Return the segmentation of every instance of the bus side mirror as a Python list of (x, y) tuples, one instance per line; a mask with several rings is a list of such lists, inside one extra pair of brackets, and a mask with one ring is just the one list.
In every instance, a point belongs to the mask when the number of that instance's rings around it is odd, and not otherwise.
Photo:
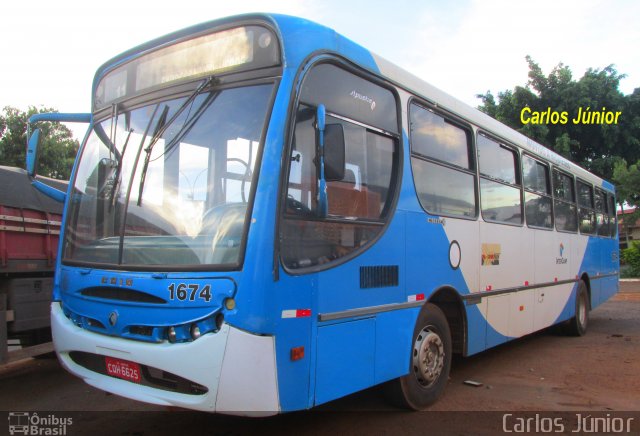
[(316, 118), (318, 133), (317, 153), (318, 157), (318, 198), (317, 196), (318, 210), (317, 212), (320, 217), (326, 217), (328, 213), (327, 181), (338, 181), (344, 179), (345, 167), (345, 148), (344, 133), (342, 125), (338, 124), (332, 124), (326, 125), (326, 110), (324, 105), (320, 104), (317, 109)]
[(32, 178), (36, 175), (37, 152), (40, 142), (41, 133), (40, 129), (35, 129), (31, 134), (28, 140), (27, 148), (26, 163), (26, 167), (28, 175)]
[(324, 137), (325, 141), (324, 150), (325, 172), (325, 177), (326, 181), (339, 181), (345, 178), (345, 147), (344, 130), (342, 124), (329, 124), (326, 125)]

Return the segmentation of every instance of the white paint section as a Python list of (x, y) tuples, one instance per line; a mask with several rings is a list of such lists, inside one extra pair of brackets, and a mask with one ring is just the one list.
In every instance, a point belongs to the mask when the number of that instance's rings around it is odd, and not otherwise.
[(477, 260), (480, 264), (483, 250), (483, 246), (493, 248), (499, 255), (494, 264), (487, 264), (480, 266), (480, 277), (479, 290), (485, 290), (489, 287), (494, 290), (523, 286), (526, 281), (533, 282), (533, 264), (534, 256), (531, 237), (528, 228), (491, 223), (480, 222), (480, 244)]
[(264, 416), (278, 414), (279, 408), (275, 347), (275, 339), (271, 336), (258, 336), (236, 329), (231, 329), (223, 361), (216, 408), (218, 412), (246, 416)]
[(513, 337), (519, 337), (530, 333), (533, 331), (534, 319), (534, 311), (535, 307), (534, 303), (535, 293), (533, 289), (511, 294), (509, 304), (509, 315), (508, 336)]
[(283, 310), (282, 313), (282, 317), (283, 319), (292, 318), (296, 318), (297, 310)]
[(473, 221), (450, 218), (445, 218), (444, 230), (450, 243), (455, 240), (457, 241), (460, 248), (460, 269), (470, 291), (475, 293), (479, 288), (479, 274), (481, 255), (479, 247), (479, 221)]
[(535, 299), (536, 303), (535, 314), (534, 329), (539, 330), (553, 324), (557, 319), (571, 296), (574, 287), (574, 283), (570, 283), (547, 288), (537, 289)]
[[(461, 270), (470, 290), (481, 294), (486, 291), (504, 289), (574, 279), (582, 273), (579, 269), (586, 253), (588, 237), (576, 234), (558, 232), (554, 230), (542, 230), (484, 222), (480, 218), (477, 222), (447, 218), (444, 228), (449, 241), (457, 240), (461, 248)], [(483, 304), (476, 306), (492, 328), (504, 336), (519, 337), (552, 325), (558, 318), (571, 297), (574, 283), (516, 292), (504, 295), (483, 298)], [(498, 264), (481, 266), (482, 243), (499, 245), (500, 257)]]
[[(51, 308), (51, 323), (54, 345), (63, 366), (70, 372), (96, 388), (131, 399), (159, 405), (180, 407), (203, 411), (242, 415), (272, 415), (279, 412), (275, 351), (275, 341), (273, 337), (252, 335), (225, 324), (219, 332), (205, 335), (193, 342), (181, 343), (146, 343), (107, 336), (90, 332), (74, 325), (64, 314), (58, 302), (53, 302)], [(207, 387), (209, 393), (202, 395), (182, 394), (130, 382), (94, 372), (75, 363), (68, 354), (73, 351), (80, 351), (127, 360), (166, 371)]]
[[(231, 328), (226, 324), (218, 333), (205, 335), (193, 342), (178, 344), (164, 343), (156, 344), (129, 340), (93, 333), (76, 326), (65, 316), (59, 303), (53, 302), (51, 308), (51, 325), (55, 349), (63, 366), (70, 372), (96, 388), (125, 397), (144, 402), (168, 406), (174, 406), (210, 412), (215, 411), (215, 403), (224, 354)], [(203, 395), (195, 395), (183, 394), (141, 385), (94, 372), (75, 363), (68, 354), (73, 351), (79, 351), (123, 359), (167, 371), (207, 387), (210, 391)]]
[(510, 294), (505, 294), (486, 298), (487, 306), (486, 319), (493, 329), (506, 336), (508, 332), (509, 328)]

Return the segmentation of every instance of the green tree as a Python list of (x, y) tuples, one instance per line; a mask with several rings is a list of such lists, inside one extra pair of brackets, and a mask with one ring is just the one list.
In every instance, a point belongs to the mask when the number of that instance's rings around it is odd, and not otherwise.
[(640, 276), (640, 242), (636, 241), (631, 241), (629, 247), (626, 249), (622, 250), (622, 259), (629, 268), (627, 275), (632, 277), (636, 277)]
[(631, 207), (635, 207), (635, 212), (624, 215), (622, 224), (626, 230), (625, 234), (629, 235), (630, 229), (640, 218), (640, 189), (640, 160), (635, 164), (627, 165), (626, 161), (622, 160), (615, 164), (613, 175), (613, 180), (616, 185), (617, 200), (621, 205), (626, 204)]
[[(497, 99), (489, 92), (477, 96), (483, 101), (479, 109), (551, 149), (606, 179), (612, 179), (615, 165), (624, 159), (628, 162), (636, 162), (640, 157), (640, 87), (631, 96), (624, 96), (619, 90), (620, 80), (626, 76), (617, 72), (612, 64), (602, 69), (588, 69), (579, 80), (575, 80), (569, 67), (560, 63), (546, 76), (540, 67), (529, 55), (526, 59), (529, 67), (528, 80), (526, 86), (517, 86), (512, 90), (499, 92)], [(623, 112), (617, 125), (596, 125), (574, 124), (570, 121), (576, 114), (579, 108), (588, 108), (592, 111), (610, 110)], [(532, 111), (543, 112), (549, 110), (568, 113), (570, 119), (566, 124), (523, 124), (520, 117), (522, 109), (528, 106)]]
[[(64, 125), (56, 122), (39, 123), (38, 127), (42, 130), (38, 161), (38, 174), (59, 179), (68, 179), (79, 146), (78, 141), (74, 139), (71, 131)], [(27, 119), (34, 114), (45, 112), (57, 112), (54, 108), (42, 108), (38, 109), (32, 106), (25, 112), (7, 105), (0, 114), (0, 165), (24, 168), (25, 164)]]

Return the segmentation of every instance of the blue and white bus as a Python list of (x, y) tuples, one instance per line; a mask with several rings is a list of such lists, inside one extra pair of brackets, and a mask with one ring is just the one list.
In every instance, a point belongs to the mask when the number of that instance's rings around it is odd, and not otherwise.
[[(614, 186), (328, 29), (304, 19), (276, 15), (246, 15), (205, 23), (156, 39), (117, 56), (98, 69), (92, 89), (91, 113), (37, 118), (90, 122), (73, 170), (69, 192), (48, 192), (66, 203), (51, 314), (55, 348), (65, 368), (99, 389), (145, 402), (230, 414), (264, 415), (306, 409), (384, 382), (393, 401), (412, 409), (424, 409), (438, 399), (446, 386), (453, 353), (468, 356), (558, 323), (577, 336), (587, 330), (589, 312), (617, 292), (619, 266)], [(35, 175), (38, 130), (32, 134), (28, 150), (28, 170)]]

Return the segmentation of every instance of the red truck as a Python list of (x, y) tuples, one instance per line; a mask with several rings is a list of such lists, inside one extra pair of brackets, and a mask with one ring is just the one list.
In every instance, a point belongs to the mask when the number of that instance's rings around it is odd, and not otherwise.
[[(54, 266), (57, 253), (63, 205), (34, 189), (26, 172), (19, 168), (0, 166), (0, 364), (52, 351), (49, 323), (49, 310), (53, 285)], [(57, 189), (66, 191), (68, 182), (38, 177), (42, 181)], [(10, 351), (9, 341), (15, 344), (19, 343), (19, 349)]]

